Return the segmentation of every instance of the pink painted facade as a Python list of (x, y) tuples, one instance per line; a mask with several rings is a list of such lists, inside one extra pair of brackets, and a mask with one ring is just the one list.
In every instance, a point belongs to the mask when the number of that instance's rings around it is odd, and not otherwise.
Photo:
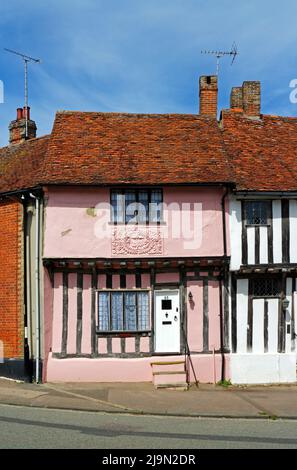
[[(211, 382), (220, 380), (222, 357), (221, 341), (220, 266), (223, 255), (223, 230), (221, 204), (224, 189), (208, 188), (163, 188), (163, 201), (168, 207), (165, 223), (152, 229), (159, 230), (158, 237), (152, 239), (163, 249), (157, 254), (153, 246), (146, 243), (137, 244), (143, 234), (137, 236), (129, 246), (130, 253), (122, 254), (122, 243), (113, 244), (114, 231), (106, 211), (101, 212), (99, 204), (109, 202), (109, 189), (48, 189), (45, 217), (44, 256), (46, 265), (45, 272), (50, 271), (52, 282), (45, 282), (45, 349), (44, 380), (53, 382), (64, 381), (108, 382), (115, 381), (131, 382), (152, 381), (152, 361), (169, 359), (173, 361), (184, 356), (185, 342), (181, 328), (180, 354), (159, 355), (155, 350), (155, 318), (154, 291), (176, 289), (180, 294), (181, 322), (184, 326), (196, 376), (200, 382)], [(138, 333), (122, 332), (118, 334), (105, 334), (99, 331), (98, 302), (98, 291), (125, 291), (136, 292), (138, 288), (149, 292), (150, 330)], [(176, 225), (178, 208), (182, 204), (189, 204), (189, 220), (195, 225), (191, 207), (197, 204), (201, 211), (196, 229), (202, 231), (191, 238), (178, 232)], [(97, 234), (107, 226), (110, 230), (110, 238), (98, 238)], [(225, 377), (229, 377), (229, 358), (227, 353), (224, 358), (225, 366)], [(188, 366), (189, 378), (194, 381), (193, 373)], [(149, 234), (151, 227), (140, 227)], [(151, 268), (150, 259), (157, 263)], [(131, 269), (130, 261), (137, 264)], [(107, 261), (107, 266), (97, 263)], [(116, 253), (115, 245), (120, 249)]]
[[(223, 256), (223, 233), (221, 207), (222, 189), (210, 188), (203, 189), (174, 187), (176, 188), (163, 188), (163, 201), (167, 208), (164, 212), (165, 223), (158, 227), (145, 228), (141, 227), (136, 231), (136, 237), (143, 236), (143, 231), (151, 231), (157, 237), (154, 241), (160, 242), (160, 252), (156, 254), (153, 247), (145, 247), (142, 251), (135, 244), (130, 250), (135, 252), (122, 253), (120, 246), (118, 254), (113, 246), (115, 226), (110, 224), (110, 211), (107, 205), (110, 201), (110, 189), (88, 189), (82, 188), (78, 190), (64, 189), (49, 189), (46, 211), (44, 253), (44, 258), (96, 258), (101, 257), (114, 258), (168, 257), (187, 256)], [(118, 226), (119, 236), (125, 227)], [(103, 239), (102, 234), (107, 234)]]

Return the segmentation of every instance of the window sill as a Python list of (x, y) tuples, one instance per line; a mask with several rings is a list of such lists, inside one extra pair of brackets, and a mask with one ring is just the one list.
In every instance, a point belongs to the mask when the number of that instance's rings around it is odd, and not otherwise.
[(135, 331), (102, 331), (96, 330), (96, 335), (99, 336), (107, 336), (124, 338), (129, 337), (142, 336), (144, 337), (151, 336), (151, 331), (149, 330)]
[(272, 225), (270, 224), (245, 224), (245, 227), (269, 227)]
[(143, 223), (133, 223), (115, 222), (108, 222), (108, 225), (113, 226), (133, 226), (148, 227), (163, 226), (167, 225), (167, 223), (163, 221), (159, 222), (155, 222)]

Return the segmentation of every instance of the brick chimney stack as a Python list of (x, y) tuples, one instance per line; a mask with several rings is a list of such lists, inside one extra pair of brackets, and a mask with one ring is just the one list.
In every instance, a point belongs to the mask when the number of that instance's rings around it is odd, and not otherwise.
[[(37, 129), (35, 121), (30, 119), (30, 107), (17, 108), (17, 116), (16, 120), (12, 121), (9, 126), (9, 144), (17, 144), (36, 137), (36, 131)], [(26, 138), (26, 115), (27, 117), (28, 136)]]
[(242, 87), (236, 87), (232, 88), (230, 99), (230, 109), (241, 109), (246, 116), (255, 117), (260, 117), (261, 109), (261, 85), (259, 81), (244, 81)]
[(218, 90), (218, 77), (215, 75), (211, 76), (201, 76), (199, 80), (199, 114), (203, 116), (217, 117), (217, 112)]
[(233, 87), (231, 91), (230, 102), (230, 108), (233, 109), (239, 109), (243, 110), (243, 98), (242, 87)]

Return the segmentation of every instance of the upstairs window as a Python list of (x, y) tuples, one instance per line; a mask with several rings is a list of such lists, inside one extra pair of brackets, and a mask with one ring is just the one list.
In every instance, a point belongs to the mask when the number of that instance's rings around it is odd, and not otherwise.
[(160, 223), (162, 220), (162, 212), (163, 194), (161, 189), (131, 189), (127, 190), (111, 190), (111, 211), (112, 209), (111, 219), (114, 224), (127, 224), (131, 223), (139, 224)]
[(246, 225), (268, 225), (268, 217), (270, 201), (245, 201), (244, 205)]
[(278, 279), (260, 278), (259, 279), (255, 279), (249, 282), (252, 282), (252, 295), (255, 297), (275, 297), (280, 296), (280, 284)]

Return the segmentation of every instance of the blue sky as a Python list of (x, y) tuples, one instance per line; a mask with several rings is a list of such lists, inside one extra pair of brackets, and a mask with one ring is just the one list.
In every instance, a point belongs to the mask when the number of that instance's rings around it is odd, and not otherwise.
[(199, 54), (202, 49), (229, 49), (235, 40), (241, 54), (231, 68), (229, 58), (222, 59), (219, 88), (219, 108), (228, 107), (230, 87), (239, 85), (245, 80), (262, 80), (262, 109), (263, 113), (297, 116), (297, 105), (289, 102), (289, 82), (297, 76), (297, 0), (248, 0), (53, 0), (49, 2), (34, 0), (11, 0), (0, 4), (0, 79), (4, 82), (5, 102), (0, 105), (0, 146), (6, 145), (8, 140), (8, 124), (15, 116), (17, 106), (23, 106), (23, 66), (20, 59), (3, 51), (4, 46), (42, 59), (42, 64), (30, 66), (29, 100), (32, 111), (32, 118), (37, 122), (39, 136), (50, 132), (56, 110), (67, 109), (114, 112), (175, 113), (198, 113), (198, 76), (215, 73), (215, 58)]

